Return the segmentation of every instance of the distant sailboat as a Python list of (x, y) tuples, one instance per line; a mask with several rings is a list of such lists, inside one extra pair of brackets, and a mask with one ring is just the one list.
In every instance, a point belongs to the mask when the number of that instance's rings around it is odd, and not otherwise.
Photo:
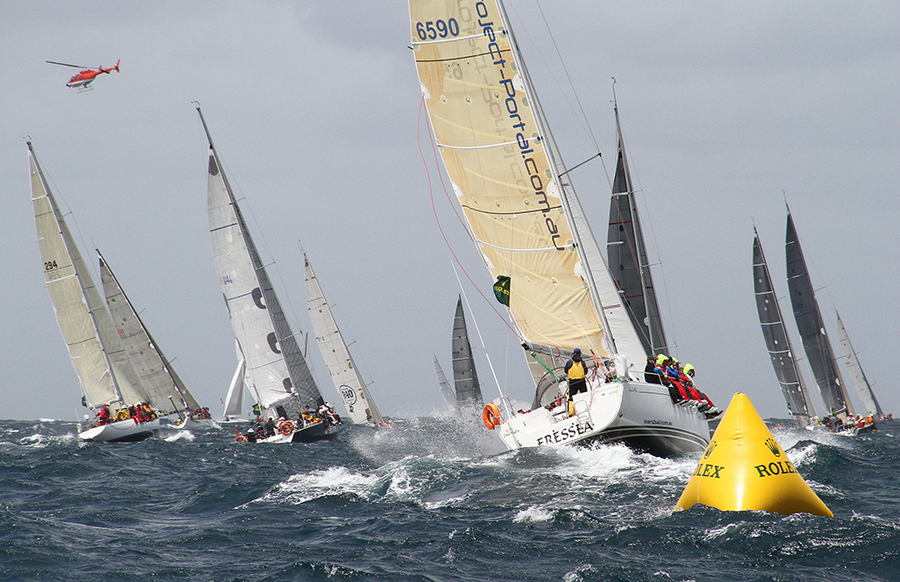
[(243, 397), (245, 389), (245, 384), (244, 379), (246, 371), (246, 363), (240, 351), (240, 347), (236, 344), (236, 350), (239, 361), (225, 398), (222, 422), (227, 423), (246, 422), (249, 420), (242, 417), (243, 409)]
[(245, 382), (259, 405), (261, 419), (274, 421), (285, 420), (278, 434), (264, 440), (268, 442), (300, 442), (335, 438), (335, 427), (328, 418), (308, 426), (301, 426), (300, 417), (305, 405), (315, 411), (322, 407), (324, 401), (283, 311), (222, 167), (201, 111), (197, 107), (209, 142), (208, 211), (214, 260), (233, 331), (246, 365)]
[(459, 296), (455, 314), (452, 342), (452, 361), (454, 377), (455, 396), (458, 406), (476, 408), (480, 411), (484, 406), (481, 388), (479, 383), (468, 335), (461, 296)]
[(840, 317), (836, 312), (838, 327), (838, 334), (839, 340), (844, 350), (845, 363), (850, 375), (851, 379), (859, 394), (867, 413), (878, 419), (884, 418), (884, 413), (873, 392), (860, 364), (856, 353), (852, 346), (848, 335)]
[(549, 369), (537, 385), (540, 392), (544, 379), (552, 383), (551, 401), (520, 413), (504, 395), (484, 408), (485, 425), (494, 429), (508, 449), (557, 443), (618, 442), (662, 456), (705, 450), (710, 438), (707, 416), (695, 406), (676, 405), (665, 386), (644, 382), (642, 371), (649, 355), (604, 259), (574, 189), (499, 0), (453, 3), (440, 0), (410, 0), (410, 30), (420, 85), (435, 142), (475, 244), (511, 315), (520, 341), (533, 354), (560, 360), (570, 357), (576, 347), (584, 349), (586, 362), (597, 362), (601, 369), (588, 378), (588, 392), (574, 395), (574, 416), (555, 397), (566, 389), (558, 370)]
[(103, 256), (98, 250), (101, 279), (109, 311), (117, 331), (136, 370), (148, 394), (151, 406), (163, 415), (178, 413), (180, 418), (178, 427), (189, 428), (190, 424), (197, 426), (212, 426), (212, 420), (199, 417), (204, 413), (198, 402), (184, 384), (149, 333)]
[(160, 427), (158, 418), (145, 419), (135, 418), (115, 419), (126, 414), (128, 408), (151, 400), (116, 331), (111, 317), (56, 203), (29, 140), (28, 144), (31, 175), (32, 197), (40, 252), (47, 286), (62, 334), (66, 342), (70, 357), (80, 380), (86, 401), (90, 408), (112, 411), (111, 418), (79, 429), (79, 436), (82, 440), (120, 442), (143, 440), (153, 435)]
[(854, 411), (840, 374), (815, 295), (790, 211), (788, 211), (786, 234), (786, 258), (788, 285), (795, 319), (809, 363), (812, 369), (823, 400), (829, 414), (836, 416), (843, 423), (847, 422), (848, 418), (854, 416)]
[(337, 391), (345, 405), (350, 418), (354, 423), (381, 426), (385, 423), (356, 365), (342, 336), (309, 260), (304, 253), (305, 267), (305, 278), (309, 313), (317, 343)]
[(777, 298), (773, 289), (771, 277), (756, 228), (754, 226), (753, 264), (754, 288), (760, 323), (767, 349), (789, 410), (801, 427), (808, 427), (816, 413), (805, 384), (796, 362)]
[(458, 410), (457, 399), (456, 395), (440, 365), (436, 355), (433, 354), (433, 363), (440, 391), (446, 405), (452, 412)]

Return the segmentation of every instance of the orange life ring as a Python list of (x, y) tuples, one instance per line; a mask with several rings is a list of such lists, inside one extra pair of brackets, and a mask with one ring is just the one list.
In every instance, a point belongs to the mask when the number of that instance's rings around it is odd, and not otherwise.
[(246, 436), (242, 435), (238, 435), (235, 440), (237, 441), (235, 442), (248, 442), (248, 440)]
[(492, 430), (500, 424), (500, 416), (499, 409), (492, 403), (488, 403), (483, 410), (483, 421), (486, 427)]
[(294, 426), (292, 421), (285, 421), (279, 426), (279, 430), (282, 434), (286, 436), (292, 434), (294, 431)]

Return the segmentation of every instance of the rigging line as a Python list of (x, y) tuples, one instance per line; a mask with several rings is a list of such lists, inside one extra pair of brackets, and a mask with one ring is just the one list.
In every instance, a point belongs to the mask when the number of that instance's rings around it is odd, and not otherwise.
[(569, 72), (563, 59), (556, 41), (539, 0), (536, 3), (551, 39), (553, 45), (566, 76), (568, 82), (582, 115), (590, 137), (595, 148), (599, 150), (596, 139), (591, 128), (590, 123), (583, 106), (576, 91)]
[(560, 62), (564, 71), (570, 87), (581, 112), (580, 118), (578, 112), (571, 102), (570, 98), (563, 89), (561, 84), (553, 73), (553, 69), (544, 57), (543, 53), (538, 49), (535, 40), (531, 35), (528, 28), (513, 6), (512, 11), (523, 25), (519, 28), (523, 29), (546, 67), (551, 77), (559, 89), (569, 107), (575, 115), (585, 132), (589, 137), (595, 149), (599, 151), (599, 146), (588, 121), (582, 105), (579, 99), (554, 37), (544, 14), (543, 10), (538, 0), (536, 3), (543, 19)]
[[(423, 94), (418, 113), (417, 132), (417, 144), (422, 161), (426, 172), (434, 217), (440, 233), (454, 260), (468, 279), (485, 301), (517, 338), (522, 339), (517, 330), (511, 326), (488, 299), (463, 266), (449, 242), (444, 232), (439, 219), (435, 203), (431, 178), (427, 163), (421, 145), (421, 138), (422, 112), (425, 107), (425, 99)], [(428, 130), (428, 134), (431, 139), (433, 153), (437, 162), (437, 154), (434, 137), (431, 133), (431, 126), (429, 121)], [(449, 202), (449, 194), (443, 180), (443, 175), (438, 171), (441, 183), (447, 196)], [(462, 224), (462, 221), (454, 205), (454, 211), (458, 218)], [(466, 229), (467, 234), (472, 237), (471, 233)]]
[(597, 157), (602, 157), (602, 152), (598, 152), (594, 155), (589, 158), (562, 172), (558, 174), (559, 178), (563, 176), (583, 165), (587, 163)]

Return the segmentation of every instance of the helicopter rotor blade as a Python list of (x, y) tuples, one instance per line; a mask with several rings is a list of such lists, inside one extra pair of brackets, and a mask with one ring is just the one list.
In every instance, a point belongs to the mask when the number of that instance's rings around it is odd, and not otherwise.
[(52, 61), (45, 61), (45, 62), (50, 64), (54, 64), (71, 67), (85, 69), (90, 68), (78, 65), (64, 63)]

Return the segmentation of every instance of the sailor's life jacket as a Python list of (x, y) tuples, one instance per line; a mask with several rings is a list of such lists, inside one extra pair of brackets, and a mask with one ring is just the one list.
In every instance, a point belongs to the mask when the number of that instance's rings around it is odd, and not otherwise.
[(569, 379), (573, 380), (577, 380), (585, 378), (586, 372), (586, 368), (583, 361), (579, 360), (575, 361), (573, 360), (571, 367), (569, 367), (567, 371)]

